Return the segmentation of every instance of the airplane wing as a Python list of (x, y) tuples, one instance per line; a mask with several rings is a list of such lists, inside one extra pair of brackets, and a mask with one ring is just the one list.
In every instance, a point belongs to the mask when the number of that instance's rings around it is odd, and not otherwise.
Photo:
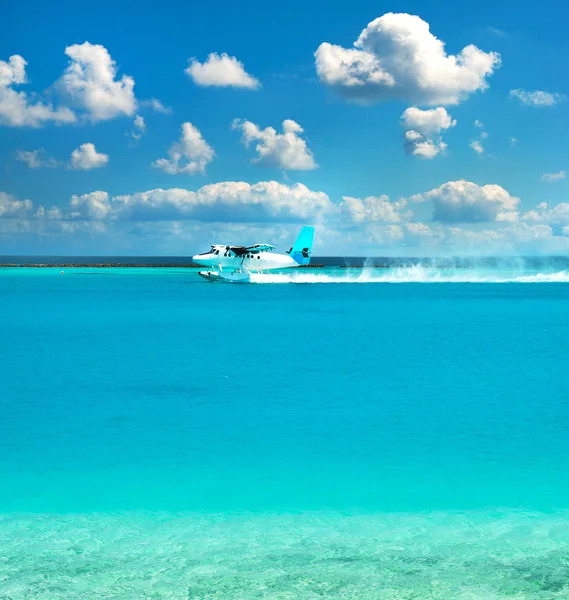
[(256, 244), (248, 247), (242, 246), (225, 246), (225, 250), (233, 252), (238, 257), (242, 256), (246, 254), (258, 254), (262, 252), (268, 252), (275, 248), (274, 246), (267, 244)]
[(274, 248), (274, 246), (267, 244), (256, 244), (245, 248), (245, 251), (249, 253), (256, 254), (256, 253), (272, 251)]

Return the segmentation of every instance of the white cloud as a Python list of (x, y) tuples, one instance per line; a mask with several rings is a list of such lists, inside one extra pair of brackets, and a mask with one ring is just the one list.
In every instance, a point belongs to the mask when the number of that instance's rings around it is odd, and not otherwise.
[(39, 127), (47, 122), (62, 123), (71, 123), (76, 121), (76, 116), (70, 109), (65, 107), (54, 109), (52, 104), (39, 101), (34, 102), (24, 92), (14, 90), (13, 86), (28, 83), (25, 70), (27, 62), (20, 55), (12, 55), (8, 62), (0, 60), (0, 125)]
[(566, 172), (562, 170), (556, 173), (546, 174), (542, 174), (541, 180), (545, 182), (550, 182), (548, 183), (554, 182), (565, 179), (566, 177)]
[[(478, 255), (508, 253), (566, 253), (569, 249), (569, 202), (550, 206), (544, 202), (515, 222), (517, 199), (512, 199), (500, 186), (485, 186), (476, 190), (471, 182), (450, 182), (419, 196), (392, 202), (387, 196), (347, 197), (333, 203), (325, 193), (311, 190), (301, 184), (289, 186), (272, 181), (253, 184), (228, 181), (201, 187), (196, 192), (180, 189), (157, 189), (129, 195), (110, 197), (104, 190), (73, 196), (67, 206), (46, 209), (41, 204), (36, 210), (31, 200), (19, 200), (5, 193), (0, 193), (0, 244), (5, 252), (14, 252), (17, 242), (29, 248), (40, 240), (57, 240), (67, 248), (99, 248), (103, 242), (106, 248), (129, 250), (136, 253), (149, 246), (163, 254), (183, 252), (189, 242), (195, 247), (207, 246), (212, 241), (250, 242), (265, 241), (288, 247), (302, 222), (317, 225), (318, 251), (323, 254), (372, 255), (385, 254), (434, 256), (444, 254)], [(454, 225), (457, 219), (448, 219), (446, 223), (413, 221), (414, 216), (407, 206), (409, 201), (432, 201), (435, 211), (445, 190), (458, 184), (464, 184), (457, 203), (486, 202), (502, 204), (502, 208), (489, 210), (497, 219), (489, 222)], [(508, 213), (505, 220), (499, 221), (499, 213)]]
[(509, 140), (511, 146), (513, 146), (517, 145), (518, 141), (518, 139), (514, 137), (510, 137)]
[(403, 124), (406, 129), (413, 129), (426, 136), (438, 134), (442, 131), (455, 126), (456, 122), (444, 108), (440, 107), (432, 109), (424, 110), (414, 107), (410, 107), (402, 115)]
[[(67, 244), (68, 252), (72, 253), (74, 248), (83, 243), (93, 235), (104, 233), (105, 233), (104, 223), (91, 221), (73, 221), (58, 219), (53, 219), (42, 215), (38, 215), (33, 218), (17, 219), (0, 219), (0, 243), (4, 242), (4, 248), (10, 252), (13, 244), (19, 240), (24, 252), (29, 252), (30, 247), (38, 248), (45, 243), (50, 244), (44, 247), (48, 251), (58, 251), (62, 244)], [(94, 251), (101, 248), (101, 241), (100, 234), (96, 246), (91, 247)], [(112, 238), (104, 239), (106, 246)]]
[(158, 189), (126, 196), (113, 197), (114, 218), (121, 219), (156, 220), (181, 219), (228, 222), (245, 222), (286, 221), (300, 222), (306, 219), (317, 219), (334, 208), (326, 194), (312, 191), (302, 184), (296, 184), (289, 186), (272, 181), (251, 185), (244, 182), (222, 182), (204, 186), (195, 192), (177, 188), (165, 190)]
[(139, 102), (142, 107), (149, 107), (156, 112), (168, 115), (172, 113), (172, 109), (170, 107), (166, 107), (162, 104), (160, 100), (153, 98), (152, 99)]
[(59, 207), (53, 206), (51, 208), (47, 209), (41, 204), (34, 214), (34, 218), (53, 220), (60, 220), (64, 218), (64, 215), (62, 211)]
[(204, 174), (207, 165), (213, 160), (215, 153), (212, 147), (206, 142), (201, 133), (196, 127), (189, 122), (182, 123), (182, 136), (178, 142), (174, 143), (168, 151), (169, 159), (163, 158), (159, 159), (152, 164), (152, 166), (160, 169), (169, 174), (185, 174), (192, 175), (200, 173)]
[[(149, 190), (133, 194), (110, 197), (107, 192), (97, 191), (87, 194), (73, 196), (68, 207), (62, 210), (50, 209), (49, 217), (67, 220), (126, 221), (188, 221), (242, 223), (270, 223), (305, 222), (325, 224), (329, 227), (344, 230), (373, 226), (401, 225), (410, 221), (413, 217), (412, 211), (408, 209), (406, 200), (390, 201), (387, 196), (367, 197), (363, 199), (352, 197), (343, 197), (341, 202), (335, 204), (325, 193), (311, 190), (303, 184), (286, 185), (273, 181), (260, 182), (252, 185), (244, 182), (227, 181), (203, 186), (196, 191), (179, 188)], [(41, 205), (37, 213), (47, 217), (48, 213)]]
[(394, 248), (397, 254), (401, 254), (401, 248), (435, 248), (444, 240), (445, 234), (444, 228), (437, 224), (432, 226), (419, 222), (402, 221), (393, 223), (378, 221), (364, 221), (342, 230), (326, 228), (326, 233), (335, 234), (326, 236), (333, 242), (330, 247), (332, 252), (338, 253), (339, 249), (351, 254), (355, 253), (373, 255)]
[(325, 193), (311, 190), (303, 184), (286, 185), (273, 181), (260, 182), (252, 185), (244, 182), (227, 181), (203, 186), (196, 191), (178, 188), (150, 190), (133, 194), (110, 197), (107, 192), (101, 191), (73, 196), (68, 208), (45, 210), (42, 205), (38, 210), (39, 216), (67, 220), (123, 221), (191, 221), (235, 223), (319, 223), (344, 230), (365, 227), (372, 225), (383, 226), (408, 223), (413, 216), (404, 199), (393, 203), (387, 196), (359, 198), (345, 197), (338, 203), (333, 203)]
[(501, 231), (503, 236), (507, 236), (514, 244), (524, 244), (544, 238), (552, 237), (553, 233), (552, 229), (548, 226), (544, 225), (537, 225), (531, 226), (524, 223), (513, 223)]
[(289, 170), (311, 170), (317, 168), (312, 152), (308, 148), (305, 140), (300, 137), (303, 132), (303, 128), (293, 120), (286, 120), (282, 122), (283, 133), (279, 135), (274, 128), (268, 127), (262, 130), (255, 124), (249, 121), (236, 119), (232, 125), (233, 129), (242, 130), (242, 142), (248, 147), (252, 141), (258, 141), (255, 147), (258, 156), (252, 162), (269, 166), (273, 166)]
[(102, 167), (107, 164), (109, 159), (108, 155), (96, 151), (94, 144), (90, 143), (84, 143), (74, 150), (71, 155), (70, 168), (77, 170), (89, 170)]
[(553, 106), (566, 99), (564, 95), (556, 93), (551, 93), (539, 90), (533, 91), (526, 91), (522, 89), (512, 89), (509, 94), (511, 98), (516, 98), (526, 105), (536, 107)]
[(486, 185), (482, 186), (463, 180), (446, 183), (428, 192), (413, 196), (408, 200), (417, 202), (432, 201), (433, 205), (433, 219), (440, 222), (453, 223), (463, 222), (467, 223), (501, 221), (515, 221), (518, 216), (517, 207), (519, 203), (519, 198), (511, 196), (505, 189), (498, 185)]
[(0, 192), (0, 218), (25, 218), (31, 216), (31, 212), (33, 209), (33, 203), (29, 200), (24, 200), (22, 201), (18, 200), (13, 196), (4, 192)]
[[(94, 215), (89, 215), (88, 220), (76, 221), (72, 211), (77, 197), (73, 197), (68, 209), (64, 211), (57, 207), (52, 207), (48, 209), (41, 205), (34, 211), (33, 203), (29, 200), (20, 201), (7, 194), (0, 192), (0, 242), (19, 239), (23, 241), (25, 251), (29, 252), (30, 247), (46, 239), (59, 243), (66, 239), (71, 241), (72, 247), (85, 240), (90, 234), (105, 231), (103, 223), (91, 220)], [(73, 236), (81, 232), (79, 239)], [(10, 251), (9, 241), (5, 249)]]
[(413, 216), (413, 212), (407, 209), (407, 203), (404, 199), (394, 202), (390, 201), (388, 196), (385, 195), (376, 197), (370, 196), (363, 199), (344, 196), (340, 205), (341, 215), (350, 225), (356, 225), (375, 222), (390, 223), (398, 223), (411, 220)]
[(421, 105), (447, 105), (458, 104), (472, 93), (487, 89), (486, 79), (500, 64), (500, 55), (494, 52), (485, 53), (473, 45), (468, 45), (456, 56), (446, 54), (444, 44), (430, 32), (428, 23), (414, 15), (388, 13), (368, 24), (354, 44), (355, 48), (351, 49), (324, 42), (320, 45), (315, 54), (317, 71), (320, 81), (349, 99), (367, 103), (385, 100), (398, 99)]
[[(227, 181), (204, 186), (195, 191), (178, 188), (150, 190), (133, 194), (110, 197), (108, 193), (100, 190), (85, 194), (72, 196), (69, 206), (63, 209), (55, 208), (47, 210), (41, 205), (35, 215), (44, 218), (67, 220), (121, 221), (184, 221), (191, 220), (207, 222), (244, 223), (320, 222), (327, 215), (337, 217), (338, 207), (332, 203), (325, 193), (311, 190), (304, 185), (299, 183), (289, 186), (273, 181), (261, 182), (252, 185), (244, 182)], [(0, 215), (21, 218), (32, 216), (33, 204), (30, 200), (20, 201), (7, 194), (0, 192)]]
[(41, 148), (41, 149), (30, 151), (18, 150), (16, 153), (16, 159), (26, 163), (29, 168), (55, 168), (59, 166), (59, 162), (55, 159), (46, 155), (45, 149)]
[(131, 116), (136, 112), (137, 104), (133, 90), (135, 82), (132, 77), (125, 75), (119, 80), (115, 78), (117, 74), (116, 64), (105, 47), (101, 45), (94, 45), (86, 42), (81, 45), (77, 44), (67, 47), (65, 52), (71, 60), (61, 79), (60, 85), (78, 106), (87, 111), (89, 119), (95, 122), (106, 120), (123, 115)]
[(443, 142), (436, 143), (431, 140), (424, 140), (416, 131), (409, 131), (405, 133), (406, 147), (410, 153), (421, 158), (428, 159), (434, 158), (439, 154), (445, 151), (447, 146), (448, 145)]
[(96, 191), (87, 194), (79, 195), (73, 195), (70, 204), (70, 208), (69, 212), (66, 216), (72, 219), (79, 219), (100, 221), (108, 218), (111, 214), (112, 208), (108, 193), (103, 191)]
[(401, 118), (403, 127), (407, 130), (405, 133), (405, 147), (407, 152), (413, 155), (428, 159), (432, 159), (440, 153), (444, 152), (447, 146), (442, 140), (441, 135), (442, 131), (455, 126), (456, 122), (443, 107), (438, 107), (433, 109), (423, 110), (416, 107), (411, 107), (406, 109)]
[(93, 143), (86, 143), (81, 145), (72, 152), (69, 163), (66, 165), (51, 157), (47, 156), (44, 149), (29, 151), (18, 150), (16, 154), (17, 159), (27, 164), (29, 168), (38, 168), (42, 167), (51, 168), (56, 168), (62, 166), (66, 166), (70, 169), (79, 170), (89, 170), (102, 167), (107, 164), (109, 159), (108, 155), (97, 152)]
[(137, 140), (141, 139), (146, 130), (146, 126), (143, 116), (137, 115), (133, 123), (133, 130), (131, 133), (132, 137)]
[(481, 121), (477, 119), (474, 123), (475, 127), (481, 130), (477, 139), (470, 142), (469, 145), (476, 153), (480, 155), (484, 154), (485, 150), (484, 146), (481, 141), (488, 139), (489, 135), (484, 129), (484, 125)]
[(545, 202), (539, 204), (536, 208), (525, 213), (522, 218), (525, 222), (547, 224), (557, 229), (555, 230), (569, 226), (569, 203), (564, 202), (553, 206)]
[(525, 223), (512, 223), (496, 229), (475, 230), (455, 227), (449, 227), (445, 233), (445, 244), (451, 248), (458, 249), (464, 254), (478, 255), (517, 252), (517, 253), (529, 250), (530, 252), (543, 251), (547, 252), (549, 248), (555, 245), (555, 238), (552, 229), (546, 225), (529, 225)]
[(484, 152), (484, 148), (482, 144), (479, 140), (473, 140), (469, 145), (475, 152), (479, 154), (483, 154)]
[(233, 87), (239, 88), (256, 89), (260, 87), (260, 82), (245, 71), (243, 64), (236, 57), (232, 57), (225, 53), (220, 55), (216, 53), (211, 53), (205, 62), (201, 63), (194, 58), (191, 61), (190, 65), (185, 71), (197, 85), (204, 86)]

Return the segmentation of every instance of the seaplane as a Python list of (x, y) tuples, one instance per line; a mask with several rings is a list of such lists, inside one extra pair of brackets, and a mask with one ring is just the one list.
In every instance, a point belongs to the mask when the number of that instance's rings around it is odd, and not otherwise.
[(261, 274), (266, 271), (296, 267), (310, 263), (310, 259), (314, 234), (314, 227), (303, 226), (293, 246), (284, 254), (273, 253), (275, 247), (269, 244), (255, 244), (251, 246), (240, 246), (213, 244), (210, 250), (192, 257), (192, 261), (196, 264), (218, 269), (214, 270), (199, 271), (199, 275), (210, 282), (250, 283), (252, 273)]

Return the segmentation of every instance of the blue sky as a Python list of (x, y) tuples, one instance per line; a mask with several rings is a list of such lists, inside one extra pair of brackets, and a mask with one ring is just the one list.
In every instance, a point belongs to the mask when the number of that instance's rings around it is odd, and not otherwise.
[(569, 54), (565, 27), (569, 12), (561, 3), (479, 2), (473, 5), (444, 2), (353, 3), (292, 1), (283, 6), (270, 3), (172, 3), (167, 6), (104, 2), (80, 7), (75, 3), (5, 3), (0, 29), (0, 254), (192, 254), (213, 242), (289, 244), (303, 222), (317, 225), (316, 254), (423, 255), (489, 253), (569, 253), (568, 155), (567, 148), (569, 79), (564, 57)]

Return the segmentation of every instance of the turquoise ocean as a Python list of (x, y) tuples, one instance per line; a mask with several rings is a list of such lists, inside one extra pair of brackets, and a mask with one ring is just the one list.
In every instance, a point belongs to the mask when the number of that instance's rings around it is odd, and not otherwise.
[(183, 600), (315, 599), (385, 600), (542, 600), (569, 599), (569, 270), (556, 265), (533, 267), (522, 264), (439, 268), (421, 265), (359, 270), (328, 268), (258, 276), (255, 285), (211, 284), (186, 268), (0, 268), (0, 599)]

